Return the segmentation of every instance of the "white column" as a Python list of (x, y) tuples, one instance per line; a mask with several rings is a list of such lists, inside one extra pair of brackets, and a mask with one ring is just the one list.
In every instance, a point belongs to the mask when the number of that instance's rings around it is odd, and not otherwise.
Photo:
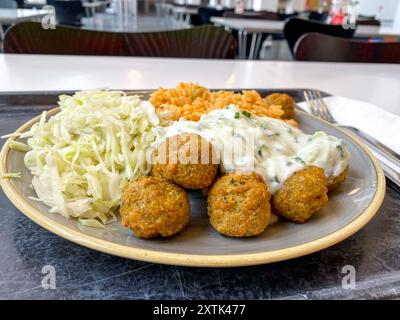
[(394, 19), (394, 23), (393, 24), (395, 29), (398, 30), (400, 29), (400, 3), (399, 1), (396, 14)]

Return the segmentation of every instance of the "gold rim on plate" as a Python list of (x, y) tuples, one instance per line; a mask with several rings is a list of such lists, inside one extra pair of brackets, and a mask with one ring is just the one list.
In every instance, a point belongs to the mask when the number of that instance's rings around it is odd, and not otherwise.
[[(231, 267), (264, 264), (286, 260), (310, 254), (329, 247), (342, 241), (354, 234), (367, 224), (377, 212), (383, 201), (386, 188), (385, 176), (381, 167), (376, 159), (357, 137), (323, 120), (307, 114), (312, 117), (339, 131), (346, 136), (366, 154), (373, 164), (377, 177), (376, 192), (369, 206), (354, 220), (342, 228), (321, 238), (299, 245), (283, 249), (260, 253), (217, 255), (194, 255), (179, 253), (165, 252), (135, 248), (109, 242), (71, 229), (51, 219), (36, 209), (18, 192), (9, 179), (0, 179), (0, 185), (8, 198), (15, 206), (30, 219), (49, 231), (75, 243), (98, 251), (122, 257), (156, 263), (187, 266), (214, 267)], [(10, 151), (9, 144), (11, 138), (4, 145), (0, 154), (0, 174), (6, 174), (8, 156)], [(16, 133), (24, 132), (40, 119), (39, 115), (17, 129)], [(50, 116), (58, 112), (60, 108), (54, 108), (46, 113)]]

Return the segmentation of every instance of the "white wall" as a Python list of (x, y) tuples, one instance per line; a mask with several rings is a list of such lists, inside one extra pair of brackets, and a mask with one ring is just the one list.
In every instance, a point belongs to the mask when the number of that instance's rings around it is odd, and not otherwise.
[(278, 10), (278, 6), (279, 0), (253, 0), (253, 10), (260, 11), (258, 10), (263, 10), (275, 12)]
[[(359, 0), (358, 13), (364, 15), (378, 15), (379, 7), (382, 6), (382, 9), (379, 18), (383, 20), (395, 20), (396, 14), (400, 8), (400, 0)], [(399, 16), (399, 14), (396, 15)]]

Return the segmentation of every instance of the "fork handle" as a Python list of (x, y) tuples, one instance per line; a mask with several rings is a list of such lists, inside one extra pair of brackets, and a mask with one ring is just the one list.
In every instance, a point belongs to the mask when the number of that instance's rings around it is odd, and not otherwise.
[(357, 135), (365, 140), (366, 140), (371, 144), (382, 150), (382, 151), (387, 153), (390, 158), (394, 161), (399, 161), (400, 163), (400, 155), (398, 154), (390, 148), (385, 145), (376, 139), (365, 132), (356, 128), (351, 126), (339, 125), (340, 127), (345, 128), (351, 131)]
[[(400, 188), (400, 173), (396, 171), (395, 167), (400, 168), (400, 160), (395, 156), (396, 154), (390, 149), (383, 145), (383, 149), (381, 143), (376, 143), (376, 140), (364, 132), (352, 127), (346, 126), (339, 126), (346, 129), (354, 134), (360, 138), (368, 147), (382, 158), (386, 160), (384, 161), (380, 159), (380, 163), (384, 171), (386, 176)], [(386, 150), (389, 149), (390, 151)]]

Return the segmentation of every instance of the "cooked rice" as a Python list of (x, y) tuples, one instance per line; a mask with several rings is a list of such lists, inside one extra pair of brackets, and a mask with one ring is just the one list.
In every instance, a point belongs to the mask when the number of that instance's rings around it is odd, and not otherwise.
[[(236, 105), (239, 109), (247, 111), (259, 116), (267, 116), (280, 119), (284, 113), (280, 105), (269, 105), (266, 100), (262, 98), (258, 92), (254, 90), (245, 90), (241, 93), (235, 93), (232, 91), (222, 91), (212, 92), (208, 89), (197, 84), (191, 83), (180, 83), (176, 88), (170, 89), (161, 88), (155, 92), (151, 94), (150, 101), (154, 106), (160, 117), (165, 120), (177, 120), (181, 118), (188, 120), (198, 121), (202, 115), (216, 109), (221, 109), (230, 104)], [(292, 119), (287, 122), (293, 125), (298, 124)]]

